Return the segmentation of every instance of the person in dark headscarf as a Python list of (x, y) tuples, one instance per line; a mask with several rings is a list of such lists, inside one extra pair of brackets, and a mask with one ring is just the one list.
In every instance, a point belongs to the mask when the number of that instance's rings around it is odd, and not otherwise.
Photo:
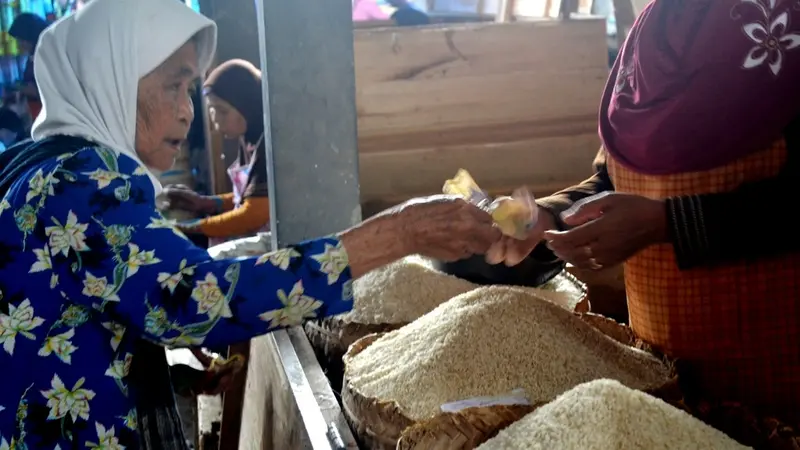
[(430, 19), (428, 15), (416, 8), (406, 0), (388, 0), (389, 5), (395, 8), (395, 12), (391, 15), (391, 19), (395, 22), (397, 26), (418, 26), (430, 24)]
[(0, 152), (25, 139), (26, 137), (24, 124), (21, 118), (12, 110), (6, 107), (0, 108)]
[(203, 87), (203, 95), (207, 98), (212, 125), (227, 139), (239, 139), (239, 152), (237, 160), (227, 169), (234, 189), (232, 193), (215, 196), (204, 196), (180, 187), (167, 188), (166, 192), (171, 208), (187, 210), (211, 215), (203, 219), (182, 225), (185, 231), (202, 233), (216, 241), (242, 236), (266, 229), (270, 220), (264, 137), (264, 125), (262, 101), (261, 72), (252, 64), (243, 60), (235, 59), (223, 63), (210, 74)]
[(9, 30), (9, 34), (16, 39), (21, 54), (28, 56), (22, 79), (22, 92), (27, 98), (32, 119), (36, 119), (41, 109), (41, 104), (37, 84), (34, 75), (34, 66), (33, 62), (37, 44), (41, 33), (50, 25), (45, 19), (32, 13), (23, 13), (18, 15), (12, 24)]

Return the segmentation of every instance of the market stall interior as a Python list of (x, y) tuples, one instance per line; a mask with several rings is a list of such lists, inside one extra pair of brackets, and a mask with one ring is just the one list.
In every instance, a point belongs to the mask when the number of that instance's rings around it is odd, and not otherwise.
[[(479, 257), (450, 264), (413, 256), (373, 272), (354, 282), (354, 308), (350, 313), (258, 338), (233, 350), (248, 356), (246, 380), (225, 394), (221, 405), (201, 396), (198, 417), (202, 449), (514, 449), (691, 448), (740, 449), (741, 445), (682, 411), (674, 364), (635, 337), (628, 327), (621, 270), (581, 271), (536, 251), (519, 266), (490, 265)], [(624, 39), (642, 2), (625, 0), (603, 1), (478, 0), (474, 2), (409, 2), (430, 16), (430, 26), (395, 28), (387, 9), (373, 19), (353, 23), (346, 0), (269, 2), (226, 1), (206, 1), (199, 8), (220, 23), (220, 62), (235, 58), (247, 59), (262, 69), (271, 232), (208, 249), (217, 258), (254, 254), (348, 227), (370, 213), (415, 196), (436, 194), (459, 169), (468, 169), (490, 202), (523, 186), (536, 197), (579, 182), (591, 174), (589, 162), (598, 148), (597, 107), (609, 70), (608, 57)], [(206, 152), (189, 152), (169, 178), (209, 195), (230, 190), (224, 171), (233, 154), (221, 138), (206, 128)], [(586, 418), (590, 409), (607, 413), (600, 422)], [(604, 440), (603, 433), (616, 427), (623, 431)], [(631, 417), (632, 404), (642, 412)]]

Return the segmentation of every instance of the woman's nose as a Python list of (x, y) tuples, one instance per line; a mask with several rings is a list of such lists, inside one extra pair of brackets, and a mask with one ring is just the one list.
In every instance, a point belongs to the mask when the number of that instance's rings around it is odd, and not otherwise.
[(184, 101), (182, 101), (178, 111), (178, 119), (183, 123), (187, 124), (191, 124), (194, 118), (194, 108), (193, 101), (190, 94), (187, 94)]

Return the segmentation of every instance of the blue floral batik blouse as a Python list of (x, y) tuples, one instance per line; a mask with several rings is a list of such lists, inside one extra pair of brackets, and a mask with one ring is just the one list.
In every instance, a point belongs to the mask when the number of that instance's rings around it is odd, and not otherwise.
[(194, 246), (155, 210), (154, 189), (145, 170), (134, 159), (101, 147), (89, 147), (39, 162), (17, 179), (0, 203), (0, 449), (130, 449), (139, 447), (134, 387), (128, 381), (131, 364), (136, 358), (135, 343), (142, 338), (166, 346), (221, 346), (246, 340), (278, 328), (300, 324), (302, 320), (347, 312), (352, 306), (351, 275), (345, 250), (336, 238), (318, 239), (257, 257), (213, 261), (205, 250)]

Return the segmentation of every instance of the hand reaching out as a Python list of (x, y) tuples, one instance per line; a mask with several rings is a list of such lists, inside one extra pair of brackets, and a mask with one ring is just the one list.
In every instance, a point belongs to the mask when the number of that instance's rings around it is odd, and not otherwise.
[(491, 264), (498, 264), (503, 263), (508, 266), (514, 266), (522, 262), (543, 240), (545, 232), (557, 229), (555, 217), (549, 211), (539, 208), (537, 223), (530, 232), (527, 239), (523, 240), (515, 239), (504, 235), (499, 241), (490, 247), (486, 254), (486, 261)]
[(668, 226), (665, 206), (663, 201), (630, 194), (607, 192), (584, 199), (562, 214), (562, 221), (572, 229), (565, 231), (547, 231), (544, 236), (548, 245), (559, 258), (580, 268), (595, 270), (621, 263), (649, 245), (668, 241)]

